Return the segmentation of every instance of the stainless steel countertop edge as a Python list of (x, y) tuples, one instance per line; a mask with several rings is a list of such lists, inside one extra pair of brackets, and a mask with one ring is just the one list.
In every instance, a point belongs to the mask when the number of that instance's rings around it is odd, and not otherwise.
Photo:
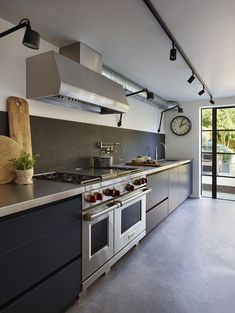
[[(90, 190), (89, 185), (79, 186), (74, 188), (74, 184), (70, 190), (67, 184), (66, 186), (68, 190), (58, 192), (54, 192), (50, 194), (43, 196), (39, 196), (32, 199), (21, 201), (11, 204), (2, 206), (2, 208), (0, 203), (0, 217), (8, 216), (9, 215), (30, 209), (39, 206), (49, 203), (64, 199), (81, 194), (85, 192)], [(125, 176), (126, 177), (132, 178), (136, 177), (141, 173), (144, 175), (149, 175), (160, 172), (192, 162), (192, 160), (188, 159), (186, 160), (178, 161), (167, 164), (160, 167), (137, 166), (133, 166), (133, 168), (140, 168), (140, 172)], [(108, 184), (108, 180), (102, 182), (97, 182), (97, 188), (98, 186), (102, 187)], [(117, 181), (121, 181), (124, 177), (124, 176), (116, 179)], [(19, 188), (19, 186), (15, 186), (15, 188)], [(94, 184), (89, 184), (94, 186)], [(57, 184), (57, 182), (54, 183)]]
[(171, 164), (167, 164), (160, 167), (155, 167), (155, 168), (153, 167), (146, 169), (146, 167), (144, 167), (144, 171), (146, 175), (148, 175), (164, 171), (170, 169), (186, 164), (190, 163), (194, 160), (188, 159), (187, 160), (179, 161), (173, 163), (173, 161)]
[(36, 207), (53, 202), (71, 197), (81, 194), (85, 192), (85, 188), (83, 187), (77, 187), (79, 188), (74, 188), (70, 190), (63, 191), (32, 199), (20, 202), (6, 206), (2, 207), (0, 207), (0, 217), (2, 217), (16, 213), (30, 209)]

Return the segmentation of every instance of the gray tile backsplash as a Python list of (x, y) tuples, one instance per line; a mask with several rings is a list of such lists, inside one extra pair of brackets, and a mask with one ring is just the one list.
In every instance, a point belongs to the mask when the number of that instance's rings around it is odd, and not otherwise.
[[(77, 122), (40, 117), (30, 116), (33, 152), (40, 155), (35, 169), (35, 173), (55, 170), (72, 169), (78, 167), (88, 167), (92, 156), (99, 154), (99, 150), (96, 145), (99, 141), (108, 142), (120, 142), (122, 145), (116, 148), (117, 152), (112, 154), (114, 158), (114, 164), (131, 160), (138, 155), (146, 155), (148, 150), (153, 159), (155, 156), (155, 148), (157, 143), (161, 142), (165, 142), (165, 135), (141, 131), (132, 130), (120, 128), (103, 126)], [(0, 135), (8, 135), (8, 118), (6, 112), (0, 112)], [(163, 153), (162, 149), (159, 153)], [(163, 148), (161, 144), (160, 149)]]

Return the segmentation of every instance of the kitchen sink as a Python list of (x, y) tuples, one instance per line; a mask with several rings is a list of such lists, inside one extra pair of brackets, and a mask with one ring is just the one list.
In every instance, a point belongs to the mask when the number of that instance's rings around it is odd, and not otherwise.
[(161, 164), (165, 164), (170, 163), (177, 162), (180, 160), (174, 159), (160, 159), (162, 160), (157, 160), (157, 162)]

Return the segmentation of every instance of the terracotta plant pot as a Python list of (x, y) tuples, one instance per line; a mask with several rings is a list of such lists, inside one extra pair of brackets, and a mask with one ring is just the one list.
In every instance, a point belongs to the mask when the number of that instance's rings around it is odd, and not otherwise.
[(25, 184), (31, 184), (33, 183), (32, 178), (34, 173), (34, 169), (32, 167), (31, 169), (25, 170), (16, 170), (16, 178), (15, 182), (18, 184), (24, 185)]

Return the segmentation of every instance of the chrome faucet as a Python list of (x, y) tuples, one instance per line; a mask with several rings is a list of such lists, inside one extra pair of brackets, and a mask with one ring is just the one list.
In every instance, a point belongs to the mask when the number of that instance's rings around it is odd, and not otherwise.
[(146, 155), (150, 157), (150, 147), (148, 145), (145, 150)]
[(156, 152), (155, 157), (157, 161), (158, 159), (158, 147), (161, 145), (163, 145), (165, 149), (165, 153), (166, 155), (167, 148), (165, 144), (161, 142), (160, 143), (156, 145)]

